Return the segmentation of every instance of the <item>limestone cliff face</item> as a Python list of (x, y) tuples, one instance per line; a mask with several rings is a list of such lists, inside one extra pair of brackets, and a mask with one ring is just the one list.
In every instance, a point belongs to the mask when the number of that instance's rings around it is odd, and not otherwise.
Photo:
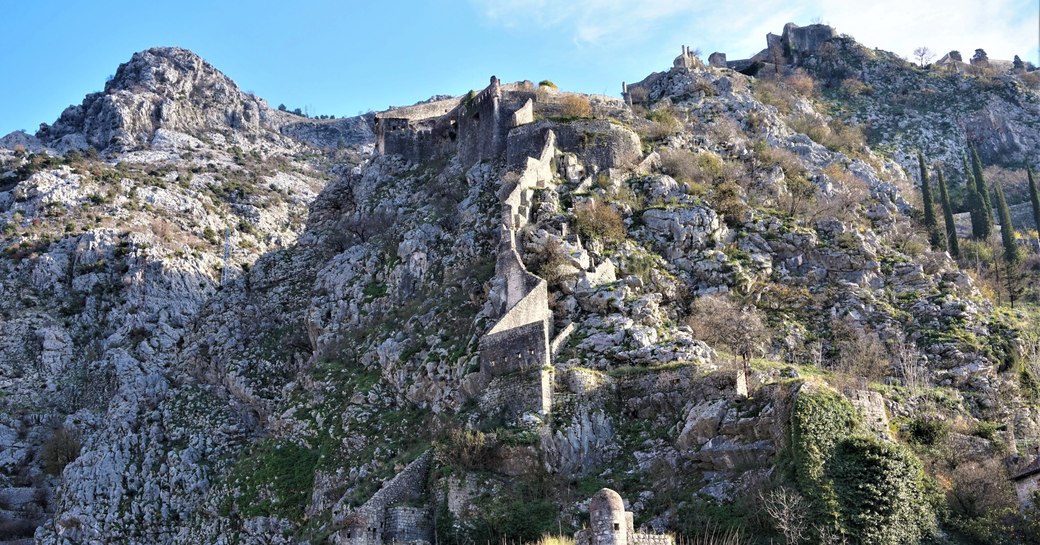
[[(426, 118), (425, 108), (376, 116), (400, 131), (391, 142), (445, 138), (410, 155), (375, 153), (372, 119), (310, 120), (271, 110), (189, 51), (159, 48), (134, 55), (100, 94), (92, 95), (38, 135), (9, 137), (0, 153), (0, 295), (0, 432), (0, 497), (22, 498), (14, 537), (34, 536), (40, 543), (361, 543), (355, 529), (390, 540), (400, 535), (483, 541), (579, 527), (587, 520), (586, 490), (609, 486), (624, 492), (644, 529), (687, 531), (709, 507), (744, 502), (784, 476), (776, 461), (789, 440), (791, 404), (805, 391), (850, 398), (879, 440), (896, 441), (883, 419), (900, 422), (926, 409), (969, 423), (1002, 420), (1019, 439), (1040, 437), (1040, 414), (1020, 397), (1018, 379), (1001, 365), (1013, 348), (1014, 327), (944, 252), (927, 249), (912, 218), (913, 184), (899, 162), (862, 144), (824, 146), (806, 128), (830, 123), (819, 100), (793, 94), (782, 103), (764, 94), (760, 80), (723, 68), (680, 65), (645, 80), (635, 108), (610, 97), (583, 97), (522, 83), (502, 85), (517, 114), (474, 152), (450, 137), (464, 116)], [(740, 395), (729, 347), (705, 343), (703, 321), (690, 302), (721, 294), (764, 313), (774, 333), (750, 371), (751, 398)], [(527, 292), (511, 294), (510, 274), (537, 288), (538, 300), (538, 350), (495, 344), (496, 372), (485, 372), (486, 336)], [(908, 366), (853, 367), (857, 350), (888, 359), (887, 347), (902, 347)], [(109, 162), (77, 153), (50, 160), (13, 150), (15, 144), (38, 150), (99, 149)], [(985, 451), (1005, 447), (1000, 437), (963, 437)], [(573, 101), (588, 101), (590, 120), (565, 113)], [(800, 50), (816, 51), (832, 37), (813, 33)], [(513, 260), (498, 264), (503, 247)]]

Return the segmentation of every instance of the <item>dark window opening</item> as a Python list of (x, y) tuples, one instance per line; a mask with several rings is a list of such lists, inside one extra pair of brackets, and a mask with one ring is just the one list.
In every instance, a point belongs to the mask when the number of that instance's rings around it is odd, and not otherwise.
[(620, 530), (620, 526), (619, 523), (614, 523), (613, 526), (614, 531), (618, 531)]

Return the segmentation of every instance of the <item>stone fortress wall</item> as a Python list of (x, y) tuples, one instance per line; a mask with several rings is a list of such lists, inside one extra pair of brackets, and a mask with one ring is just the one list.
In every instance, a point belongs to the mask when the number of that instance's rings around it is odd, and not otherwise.
[(432, 520), (428, 508), (408, 505), (421, 499), (424, 493), (431, 459), (431, 451), (426, 451), (388, 482), (360, 507), (345, 513), (345, 506), (339, 503), (334, 509), (334, 521), (344, 527), (332, 536), (332, 542), (338, 545), (381, 545), (385, 543), (409, 543), (417, 541), (432, 542)]

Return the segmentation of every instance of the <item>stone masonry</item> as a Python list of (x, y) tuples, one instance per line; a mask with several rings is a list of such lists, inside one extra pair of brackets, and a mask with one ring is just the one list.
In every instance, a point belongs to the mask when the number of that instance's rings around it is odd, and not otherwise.
[(673, 536), (666, 534), (655, 534), (636, 532), (634, 528), (634, 516), (632, 512), (625, 510), (624, 501), (618, 493), (608, 488), (603, 488), (592, 497), (589, 504), (589, 510), (590, 522), (588, 527), (578, 532), (575, 537), (575, 545), (675, 545)]
[(381, 545), (385, 543), (428, 543), (432, 541), (432, 525), (429, 510), (424, 507), (415, 507), (411, 505), (421, 499), (424, 492), (432, 454), (428, 450), (407, 466), (360, 507), (345, 513), (343, 504), (334, 508), (335, 520), (343, 528), (332, 536), (332, 542), (338, 545)]

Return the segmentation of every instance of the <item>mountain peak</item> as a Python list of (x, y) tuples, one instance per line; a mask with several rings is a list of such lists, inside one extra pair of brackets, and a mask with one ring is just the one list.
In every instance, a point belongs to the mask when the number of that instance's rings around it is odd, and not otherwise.
[(178, 47), (155, 47), (132, 54), (130, 61), (120, 65), (114, 77), (106, 84), (105, 93), (110, 93), (120, 90), (129, 90), (144, 88), (158, 92), (173, 90), (177, 82), (186, 79), (224, 79), (237, 90), (233, 82), (198, 55), (190, 50)]
[(176, 47), (158, 47), (135, 53), (129, 61), (119, 66), (114, 76), (106, 85), (104, 91), (88, 95), (81, 104), (67, 108), (53, 125), (42, 125), (37, 137), (60, 150), (92, 147), (102, 150), (125, 150), (139, 148), (148, 143), (159, 128), (191, 134), (210, 132), (228, 133), (234, 131), (256, 132), (260, 130), (261, 115), (269, 108), (262, 100), (242, 92), (232, 80), (190, 50)]

